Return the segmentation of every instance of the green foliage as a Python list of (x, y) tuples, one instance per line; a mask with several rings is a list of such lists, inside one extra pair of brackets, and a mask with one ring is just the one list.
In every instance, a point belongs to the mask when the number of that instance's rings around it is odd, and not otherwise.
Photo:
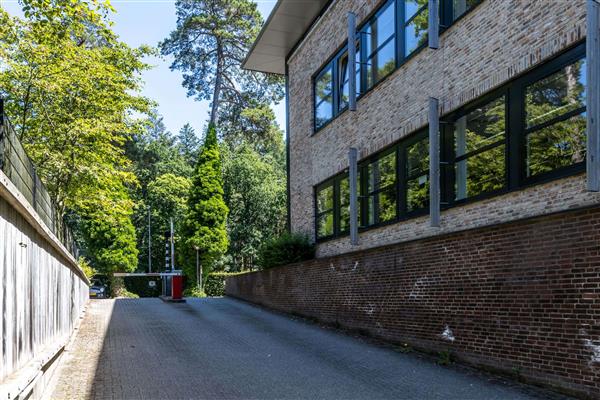
[(90, 260), (96, 269), (103, 273), (134, 271), (137, 266), (138, 249), (136, 248), (135, 231), (131, 218), (133, 213), (133, 203), (124, 185), (120, 182), (108, 179), (98, 188), (99, 192), (97, 196), (91, 196), (85, 199), (78, 199), (78, 209), (81, 219), (82, 234), (86, 244), (86, 251)]
[(196, 277), (194, 248), (199, 248), (201, 261), (205, 272), (209, 272), (215, 263), (227, 249), (228, 244), (226, 228), (227, 215), (229, 210), (223, 199), (223, 182), (221, 160), (215, 127), (211, 124), (208, 128), (205, 140), (200, 152), (188, 199), (188, 210), (185, 218), (183, 231), (185, 239), (183, 251), (186, 255), (185, 264), (186, 275), (194, 282)]
[(181, 157), (186, 161), (192, 169), (195, 164), (196, 160), (201, 143), (196, 134), (194, 130), (189, 123), (186, 123), (180, 130), (176, 138), (177, 142), (177, 148)]
[(141, 59), (152, 52), (147, 48), (132, 49), (118, 40), (110, 30), (107, 17), (112, 8), (107, 1), (47, 0), (22, 0), (26, 19), (11, 18), (4, 10), (0, 10), (0, 56), (3, 66), (0, 72), (1, 94), (7, 98), (6, 111), (37, 170), (56, 202), (59, 214), (74, 213), (79, 215), (77, 236), (84, 238), (84, 252), (92, 265), (101, 272), (136, 269), (137, 253), (135, 246), (135, 231), (131, 222), (134, 207), (127, 188), (135, 186), (136, 180), (123, 150), (125, 142), (141, 129), (141, 122), (132, 115), (142, 115), (149, 110), (151, 102), (138, 94), (141, 88), (140, 73), (150, 67)]
[(450, 365), (453, 361), (453, 357), (451, 351), (447, 350), (443, 350), (445, 351), (440, 351), (438, 354), (438, 362), (437, 360), (438, 365), (446, 366)]
[(264, 269), (270, 268), (311, 259), (315, 257), (315, 246), (310, 241), (307, 235), (285, 233), (277, 238), (268, 241), (261, 247), (259, 255), (259, 266)]
[(271, 107), (266, 104), (256, 104), (246, 107), (236, 107), (230, 106), (224, 107), (220, 121), (219, 129), (221, 137), (224, 142), (232, 151), (242, 146), (251, 146), (260, 156), (269, 155), (278, 163), (285, 168), (285, 157), (283, 137), (283, 133), (277, 125), (275, 121), (275, 115)]
[(198, 288), (198, 287), (194, 285), (189, 287), (184, 290), (183, 295), (185, 297), (202, 298), (207, 297), (207, 294), (203, 291), (199, 289)]
[(225, 295), (225, 284), (227, 277), (238, 275), (241, 273), (214, 272), (207, 275), (204, 282), (204, 289), (207, 296), (212, 297), (219, 297)]
[(124, 279), (119, 277), (112, 277), (111, 280), (110, 285), (112, 293), (112, 297), (119, 298), (138, 298), (140, 296), (135, 293), (128, 291), (125, 285)]
[(183, 85), (188, 91), (188, 96), (194, 96), (200, 100), (211, 100), (212, 104), (210, 123), (216, 123), (222, 99), (229, 104), (246, 104), (250, 93), (252, 98), (262, 99), (266, 102), (277, 101), (282, 98), (281, 78), (242, 70), (240, 65), (263, 23), (255, 2), (248, 0), (179, 0), (176, 2), (177, 22), (176, 29), (160, 44), (161, 54), (174, 56), (174, 61), (170, 69), (183, 71)]
[(259, 249), (262, 243), (279, 235), (285, 230), (286, 215), (285, 204), (285, 168), (270, 154), (262, 156), (249, 145), (244, 143), (232, 150), (224, 152), (224, 198), (230, 210), (227, 224), (230, 247), (228, 251), (229, 259), (229, 269), (235, 271), (250, 269), (255, 267)]
[(92, 278), (93, 276), (97, 274), (97, 270), (94, 269), (88, 262), (84, 257), (79, 257), (78, 262), (79, 267), (81, 268), (85, 275), (88, 279)]
[(194, 168), (181, 152), (181, 145), (179, 137), (175, 138), (166, 130), (161, 116), (154, 111), (146, 122), (146, 129), (141, 135), (136, 135), (126, 144), (126, 154), (132, 160), (134, 173), (138, 178), (140, 185), (132, 189), (132, 194), (137, 206), (133, 218), (137, 234), (137, 245), (140, 250), (139, 262), (141, 267), (147, 270), (148, 260), (148, 213), (150, 209), (150, 219), (152, 238), (152, 269), (156, 271), (164, 266), (164, 232), (169, 229), (169, 219), (174, 218), (176, 236), (181, 232), (182, 222), (187, 209), (187, 198)]

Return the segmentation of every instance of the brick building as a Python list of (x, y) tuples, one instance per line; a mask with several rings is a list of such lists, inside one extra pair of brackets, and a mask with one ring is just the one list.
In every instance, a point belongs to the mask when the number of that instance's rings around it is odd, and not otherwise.
[[(227, 290), (230, 295), (353, 328), (395, 342), (407, 342), (426, 350), (449, 350), (465, 361), (505, 371), (518, 371), (526, 379), (592, 398), (600, 398), (600, 197), (597, 180), (598, 130), (598, 4), (593, 0), (279, 0), (244, 64), (249, 69), (287, 76), (289, 222), (292, 231), (308, 233), (318, 246), (316, 261), (230, 278)], [(349, 42), (357, 46), (348, 53)]]

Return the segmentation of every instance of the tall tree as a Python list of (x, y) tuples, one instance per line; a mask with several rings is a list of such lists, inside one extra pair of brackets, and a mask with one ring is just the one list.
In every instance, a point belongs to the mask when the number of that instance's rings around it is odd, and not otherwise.
[(189, 165), (195, 165), (196, 160), (198, 151), (201, 143), (192, 126), (187, 122), (180, 130), (176, 138), (178, 150), (180, 155), (187, 161)]
[[(133, 222), (136, 228), (140, 267), (146, 270), (149, 263), (148, 257), (149, 239), (151, 241), (153, 271), (162, 268), (164, 259), (163, 234), (168, 228), (170, 217), (174, 217), (176, 232), (180, 232), (180, 224), (185, 214), (185, 209), (181, 204), (187, 205), (187, 197), (194, 166), (181, 154), (178, 141), (167, 131), (160, 115), (155, 110), (148, 119), (144, 133), (135, 135), (126, 145), (126, 154), (132, 162), (133, 170), (140, 184), (131, 190), (132, 195), (136, 202), (136, 208), (133, 217)], [(150, 230), (152, 237), (148, 235)]]
[(185, 248), (183, 250), (187, 256), (185, 266), (187, 276), (195, 277), (196, 275), (192, 260), (193, 249), (198, 248), (200, 253), (202, 263), (206, 270), (210, 270), (227, 249), (228, 243), (226, 228), (227, 215), (229, 211), (223, 199), (223, 188), (222, 165), (215, 125), (209, 124), (205, 139), (199, 155), (188, 199), (188, 211), (184, 223)]
[(124, 154), (124, 143), (142, 127), (140, 121), (132, 116), (147, 113), (151, 102), (138, 94), (141, 88), (140, 73), (150, 67), (141, 60), (151, 51), (147, 48), (132, 49), (118, 40), (109, 27), (107, 16), (112, 9), (107, 1), (53, 0), (22, 0), (26, 19), (11, 18), (4, 10), (0, 10), (0, 53), (3, 67), (0, 71), (0, 86), (2, 93), (7, 99), (6, 110), (38, 172), (54, 198), (60, 215), (69, 210), (79, 214), (84, 237), (94, 258), (106, 268), (133, 269), (136, 264), (135, 234), (131, 222), (133, 206), (127, 189), (136, 185), (136, 179)]
[(253, 268), (262, 243), (277, 236), (285, 230), (285, 169), (273, 154), (262, 155), (254, 149), (252, 145), (244, 143), (232, 150), (224, 152), (224, 188), (225, 200), (230, 210), (227, 227), (230, 245), (228, 251), (230, 269), (235, 271)]
[(241, 64), (262, 24), (262, 19), (255, 3), (249, 0), (176, 0), (177, 16), (177, 27), (159, 46), (163, 55), (173, 55), (175, 59), (171, 66), (171, 70), (180, 70), (183, 74), (183, 85), (187, 90), (189, 96), (195, 96), (198, 100), (211, 100), (210, 124), (216, 125), (221, 103), (243, 104), (247, 102), (247, 93), (266, 102), (279, 101), (283, 95), (281, 86), (279, 77), (242, 71)]

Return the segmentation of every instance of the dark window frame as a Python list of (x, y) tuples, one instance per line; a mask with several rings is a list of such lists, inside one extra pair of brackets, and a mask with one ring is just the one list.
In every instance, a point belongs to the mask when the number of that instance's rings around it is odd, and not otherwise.
[[(584, 42), (571, 47), (558, 56), (527, 74), (515, 80), (514, 85), (520, 94), (519, 103), (522, 112), (518, 121), (514, 121), (517, 131), (522, 133), (518, 136), (518, 143), (519, 151), (522, 153), (519, 160), (519, 174), (515, 181), (516, 187), (521, 187), (549, 181), (562, 177), (585, 171), (585, 159), (581, 162), (559, 168), (540, 174), (529, 177), (525, 175), (526, 161), (526, 146), (526, 138), (532, 132), (532, 128), (526, 128), (526, 121), (525, 89), (530, 85), (545, 78), (586, 57), (585, 42)], [(577, 109), (546, 122), (554, 122), (568, 114), (578, 115), (588, 107), (581, 107)]]
[[(382, 0), (374, 10), (357, 28), (359, 46), (357, 53), (360, 63), (357, 67), (359, 71), (360, 78), (357, 87), (357, 100), (368, 94), (397, 70), (428, 46), (426, 40), (409, 54), (405, 56), (406, 34), (406, 28), (414, 18), (428, 8), (427, 2), (412, 16), (410, 21), (405, 21), (405, 0)], [(347, 52), (347, 43), (341, 46), (317, 71), (311, 78), (313, 93), (313, 135), (324, 129), (334, 120), (348, 109), (347, 105), (341, 106), (340, 68), (341, 60)], [(394, 3), (394, 34), (375, 50), (371, 53), (378, 51), (389, 43), (389, 40), (395, 40), (395, 67), (386, 74), (373, 81), (372, 85), (368, 87), (366, 62), (367, 64), (366, 43), (366, 34), (361, 33), (367, 27), (384, 11), (389, 3)], [(317, 81), (330, 66), (332, 66), (333, 96), (333, 104), (332, 117), (317, 127), (316, 111), (317, 107), (315, 91)], [(441, 0), (439, 13), (440, 17), (440, 34), (441, 34), (474, 10), (484, 0), (480, 0), (457, 18), (452, 20), (453, 5), (452, 0)], [(372, 74), (376, 75), (375, 67)]]
[[(441, 191), (442, 189), (441, 199), (445, 206), (457, 205), (467, 203), (489, 197), (498, 195), (507, 191), (510, 178), (508, 174), (510, 162), (509, 157), (510, 118), (509, 113), (510, 106), (509, 91), (507, 87), (501, 87), (463, 106), (451, 113), (441, 118), (440, 137), (441, 137), (440, 146), (441, 162), (440, 169)], [(478, 108), (497, 100), (502, 97), (505, 98), (504, 106), (505, 130), (504, 140), (500, 140), (477, 149), (457, 157), (455, 151), (454, 124), (460, 118), (467, 115)], [(491, 191), (481, 193), (461, 199), (456, 199), (455, 187), (456, 181), (455, 167), (456, 163), (500, 146), (505, 145), (504, 158), (504, 171), (505, 175), (504, 179), (505, 183), (503, 188)]]
[[(530, 177), (525, 177), (525, 164), (526, 160), (525, 141), (527, 134), (525, 110), (525, 88), (530, 85), (561, 70), (567, 66), (585, 58), (585, 41), (568, 48), (559, 55), (519, 77), (442, 117), (440, 132), (440, 171), (442, 208), (446, 209), (482, 200), (550, 181), (585, 172), (585, 161), (558, 168), (548, 172)], [(496, 99), (505, 96), (505, 182), (504, 188), (454, 201), (454, 188), (455, 180), (453, 164), (454, 156), (454, 142), (452, 122), (471, 111)], [(428, 128), (424, 127), (393, 144), (361, 160), (358, 165), (359, 177), (359, 196), (358, 211), (363, 225), (359, 226), (359, 231), (365, 231), (416, 217), (428, 214), (428, 207), (408, 212), (406, 204), (407, 200), (407, 190), (405, 169), (406, 165), (406, 149), (420, 140), (428, 139)], [(367, 176), (364, 171), (369, 164), (384, 157), (392, 152), (396, 152), (396, 177), (395, 181), (397, 213), (394, 219), (365, 226), (367, 219), (366, 209), (368, 205), (361, 198), (361, 194), (365, 193)], [(328, 182), (338, 182), (348, 176), (347, 168), (345, 170), (315, 186), (315, 232), (318, 228), (316, 209), (316, 188), (321, 187)], [(334, 234), (325, 238), (317, 238), (317, 243), (346, 236), (349, 232), (339, 232), (339, 209), (334, 216)], [(334, 190), (334, 204), (339, 206), (339, 182)], [(574, 113), (581, 112), (579, 108), (551, 120), (563, 118)]]
[[(399, 164), (398, 153), (398, 146), (394, 145), (369, 157), (359, 163), (358, 168), (360, 187), (358, 190), (359, 196), (359, 204), (360, 219), (361, 223), (359, 228), (364, 229), (376, 226), (381, 226), (396, 222), (398, 218), (398, 168)], [(394, 152), (395, 164), (394, 168), (395, 172), (394, 182), (384, 187), (378, 187), (371, 191), (368, 191), (368, 170), (369, 166), (392, 154)], [(380, 221), (379, 194), (385, 192), (391, 191), (395, 191), (396, 197), (396, 206), (395, 217), (387, 221)], [(373, 198), (374, 215), (372, 224), (368, 224), (369, 219), (368, 208), (369, 203), (364, 199)]]
[[(340, 185), (341, 181), (348, 177), (348, 172), (345, 170), (315, 186), (314, 188), (315, 220), (315, 237), (318, 241), (322, 241), (342, 236), (348, 234), (350, 230), (340, 230), (341, 212), (341, 207), (348, 203), (342, 203), (340, 195), (341, 190)], [(319, 212), (318, 207), (318, 196), (320, 191), (331, 186), (332, 187), (333, 195), (333, 208)], [(319, 237), (319, 218), (330, 213), (333, 213), (333, 234)]]
[[(335, 71), (336, 65), (332, 60), (320, 70), (320, 71), (313, 79), (313, 88), (312, 92), (313, 98), (313, 126), (314, 130), (320, 130), (328, 124), (333, 120), (336, 114), (336, 103), (338, 94), (338, 90), (336, 90), (336, 85), (337, 83), (336, 78), (337, 74)], [(332, 78), (331, 79), (331, 100), (332, 104), (331, 109), (331, 117), (325, 122), (319, 126), (317, 126), (317, 109), (326, 99), (322, 99), (318, 102), (316, 101), (317, 93), (317, 82), (331, 69)]]

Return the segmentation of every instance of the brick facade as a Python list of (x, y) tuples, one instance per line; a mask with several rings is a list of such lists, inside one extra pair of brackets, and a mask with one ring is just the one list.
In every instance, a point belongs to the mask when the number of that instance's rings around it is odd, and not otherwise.
[[(312, 77), (346, 40), (346, 13), (353, 10), (361, 22), (382, 2), (373, 0), (336, 0), (324, 13), (288, 60), (289, 77), (290, 195), (291, 226), (293, 231), (307, 233), (314, 239), (314, 186), (346, 168), (348, 147), (357, 147), (364, 158), (425, 126), (427, 122), (427, 98), (432, 95), (441, 99), (442, 114), (448, 113), (547, 60), (585, 38), (585, 2), (556, 0), (485, 0), (441, 35), (439, 50), (424, 49), (358, 101), (358, 111), (342, 114), (319, 132), (313, 135), (313, 118)], [(430, 230), (426, 216), (360, 233), (360, 247), (353, 247), (347, 237), (320, 243), (316, 254), (326, 256), (476, 227), (481, 227), (508, 220), (515, 220), (600, 202), (599, 195), (586, 192), (584, 177), (580, 176), (553, 182), (467, 206), (454, 208), (442, 213), (442, 229)]]
[(360, 331), (385, 340), (432, 351), (448, 350), (462, 361), (518, 375), (526, 380), (558, 388), (588, 398), (600, 398), (600, 208), (594, 207), (549, 215), (350, 253), (228, 278), (226, 294), (282, 311), (316, 318), (321, 321)]

